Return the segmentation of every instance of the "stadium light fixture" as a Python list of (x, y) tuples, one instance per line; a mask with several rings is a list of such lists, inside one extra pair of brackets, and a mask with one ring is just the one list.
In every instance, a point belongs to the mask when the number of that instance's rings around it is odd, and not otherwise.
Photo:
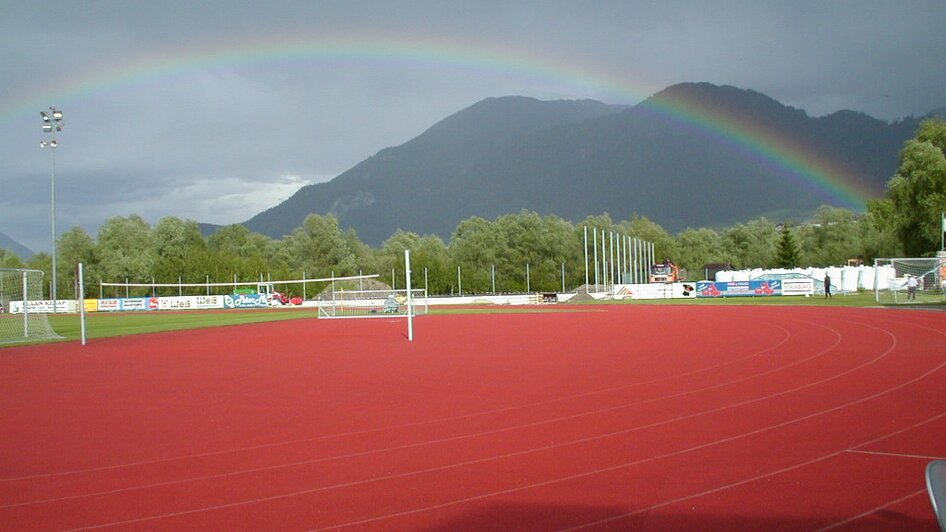
[[(57, 266), (56, 261), (57, 257), (56, 244), (56, 217), (55, 194), (55, 150), (59, 144), (54, 138), (40, 143), (41, 148), (51, 148), (51, 211), (52, 255), (52, 273), (51, 296), (53, 303), (53, 313), (57, 312)], [(42, 126), (43, 131), (47, 133), (60, 132), (64, 126), (63, 121), (63, 115), (62, 111), (53, 107), (49, 107), (49, 112), (43, 111), (40, 112), (43, 121)]]

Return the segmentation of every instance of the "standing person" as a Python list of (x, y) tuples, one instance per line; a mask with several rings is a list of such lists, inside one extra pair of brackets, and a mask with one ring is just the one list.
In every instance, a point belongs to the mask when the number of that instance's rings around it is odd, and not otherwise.
[(908, 301), (915, 301), (916, 293), (918, 286), (918, 281), (916, 277), (912, 275), (908, 274), (907, 284), (908, 296)]
[(939, 267), (939, 274), (940, 286), (944, 294), (946, 294), (946, 260), (941, 260)]
[(831, 290), (831, 280), (829, 274), (826, 272), (824, 280), (824, 294), (825, 292), (824, 298), (828, 298), (832, 297)]

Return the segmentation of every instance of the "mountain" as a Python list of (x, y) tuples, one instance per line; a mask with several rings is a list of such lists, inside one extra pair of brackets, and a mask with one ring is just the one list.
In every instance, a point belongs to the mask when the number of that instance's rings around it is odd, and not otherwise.
[(0, 248), (15, 253), (20, 259), (27, 260), (33, 257), (34, 253), (29, 249), (11, 238), (0, 231)]
[(354, 227), (363, 242), (376, 246), (399, 228), (425, 234), (437, 234), (448, 236), (459, 220), (456, 214), (472, 212), (462, 207), (468, 194), (468, 174), (484, 161), (498, 157), (521, 139), (549, 129), (619, 112), (625, 108), (592, 101), (541, 101), (531, 98), (512, 96), (486, 99), (439, 122), (417, 137), (398, 147), (385, 149), (328, 182), (305, 186), (284, 202), (255, 216), (243, 224), (253, 231), (276, 237), (291, 233), (311, 213), (335, 213), (344, 227)]
[[(402, 146), (384, 149), (329, 182), (305, 186), (288, 200), (244, 222), (249, 229), (276, 237), (291, 233), (311, 213), (335, 213), (344, 228), (354, 228), (365, 243), (376, 246), (398, 229), (448, 237), (459, 221), (474, 216), (489, 218), (526, 209), (577, 221), (588, 215), (608, 212), (618, 219), (629, 219), (634, 212), (647, 217), (673, 232), (689, 227), (721, 226), (761, 216), (800, 216), (823, 204), (839, 204), (842, 199), (828, 194), (824, 175), (809, 170), (816, 161), (832, 161), (840, 173), (856, 177), (860, 187), (879, 197), (897, 165), (899, 149), (914, 133), (920, 119), (907, 119), (891, 124), (850, 110), (815, 118), (755, 91), (703, 83), (685, 83), (666, 88), (635, 107), (614, 106), (592, 101), (543, 101), (522, 97), (489, 98), (444, 119)], [(759, 139), (774, 139), (784, 150), (766, 155)]]

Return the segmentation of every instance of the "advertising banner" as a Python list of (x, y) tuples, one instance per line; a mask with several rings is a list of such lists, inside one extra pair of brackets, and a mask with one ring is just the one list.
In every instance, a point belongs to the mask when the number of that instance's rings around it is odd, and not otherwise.
[(224, 306), (226, 308), (268, 308), (268, 302), (265, 295), (257, 294), (235, 294), (233, 295), (227, 295), (223, 296)]
[[(32, 300), (27, 302), (27, 311), (33, 313), (54, 313), (53, 301), (49, 300)], [(73, 300), (58, 300), (56, 306), (55, 311), (59, 313), (71, 313), (78, 312), (78, 308), (77, 301)], [(9, 312), (14, 314), (23, 312), (23, 301), (9, 301)]]
[(162, 297), (158, 298), (158, 310), (186, 310), (209, 309), (220, 309), (224, 308), (224, 296), (215, 296), (182, 296)]
[(201, 309), (220, 309), (224, 308), (224, 303), (223, 296), (219, 295), (212, 295), (208, 296), (194, 296), (194, 308)]
[(138, 298), (126, 298), (122, 300), (122, 310), (131, 311), (145, 311), (150, 309), (148, 304), (149, 298), (140, 297)]
[(782, 295), (812, 295), (814, 292), (814, 280), (809, 278), (807, 279), (782, 279)]
[(98, 300), (98, 308), (95, 310), (104, 312), (111, 311), (118, 311), (122, 310), (122, 306), (121, 299), (117, 298), (110, 298), (106, 299), (102, 299)]
[(748, 297), (782, 295), (782, 280), (765, 280), (763, 281), (740, 281), (722, 282), (700, 281), (696, 282), (696, 297), (701, 298), (724, 297)]
[(695, 283), (689, 282), (681, 282), (677, 283), (657, 283), (627, 284), (615, 285), (613, 297), (616, 299), (629, 299), (642, 300), (651, 299), (692, 298), (696, 296), (695, 289)]

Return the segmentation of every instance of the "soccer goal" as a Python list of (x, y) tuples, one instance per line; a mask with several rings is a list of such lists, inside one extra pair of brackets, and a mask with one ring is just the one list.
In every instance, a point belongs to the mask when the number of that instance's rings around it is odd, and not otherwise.
[(406, 289), (362, 290), (353, 290), (337, 289), (334, 284), (330, 297), (320, 301), (318, 316), (322, 318), (373, 318), (382, 317), (395, 318), (402, 317), (406, 319), (408, 332), (407, 337), (410, 342), (414, 340), (414, 316), (420, 314), (426, 315), (428, 311), (428, 302), (426, 289), (411, 289), (410, 250), (404, 250), (405, 279)]
[(882, 304), (905, 304), (942, 303), (946, 302), (946, 256), (935, 258), (883, 258), (875, 259), (875, 300)]
[(0, 344), (5, 343), (47, 340), (63, 338), (52, 329), (46, 314), (52, 311), (51, 303), (43, 299), (44, 273), (38, 270), (18, 269), (0, 269)]
[(318, 314), (320, 318), (363, 318), (406, 317), (410, 315), (426, 315), (428, 311), (428, 301), (426, 289), (392, 289), (370, 290), (349, 290), (341, 289), (332, 291), (331, 298), (319, 301), (319, 310)]

